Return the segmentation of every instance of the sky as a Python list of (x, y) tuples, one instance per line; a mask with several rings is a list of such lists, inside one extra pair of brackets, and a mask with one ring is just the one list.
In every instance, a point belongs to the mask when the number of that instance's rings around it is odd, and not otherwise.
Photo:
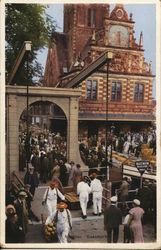
[[(152, 71), (155, 76), (156, 72), (156, 8), (155, 4), (126, 4), (124, 6), (129, 16), (131, 12), (133, 15), (133, 21), (135, 22), (134, 27), (135, 32), (134, 35), (136, 39), (136, 42), (139, 43), (140, 33), (143, 32), (143, 44), (145, 61), (149, 64), (150, 61), (152, 61)], [(50, 4), (48, 9), (47, 10), (47, 14), (49, 14), (56, 21), (57, 25), (58, 26), (56, 30), (59, 32), (63, 32), (63, 4)], [(39, 54), (38, 59), (42, 64), (43, 67), (45, 67), (46, 60), (47, 54), (47, 48), (40, 53)], [(156, 94), (156, 85), (154, 80), (153, 95), (154, 98)], [(110, 8), (110, 12), (112, 11), (115, 5), (111, 3)]]

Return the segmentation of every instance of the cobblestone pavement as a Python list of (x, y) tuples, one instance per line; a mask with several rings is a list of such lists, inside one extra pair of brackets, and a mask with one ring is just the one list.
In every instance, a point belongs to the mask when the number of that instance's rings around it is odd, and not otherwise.
[[(79, 210), (73, 210), (71, 211), (73, 220), (73, 228), (72, 230), (74, 235), (74, 239), (71, 239), (72, 243), (105, 243), (107, 242), (106, 237), (106, 233), (103, 228), (104, 228), (103, 223), (103, 215), (99, 217), (96, 217), (92, 215), (92, 208), (88, 209), (88, 216), (86, 220), (81, 219), (81, 211)], [(42, 229), (42, 225), (41, 221), (39, 222), (34, 222), (30, 221), (29, 230), (29, 231), (26, 237), (26, 243), (46, 243), (45, 238), (44, 240)], [(36, 191), (35, 195), (34, 200), (32, 203), (32, 209), (37, 216), (41, 219), (41, 214), (42, 212), (45, 216), (45, 210), (41, 204), (43, 195), (47, 186), (40, 186)], [(144, 236), (144, 241), (147, 242), (155, 242), (155, 235), (153, 226), (149, 224), (147, 224), (143, 226)], [(121, 224), (120, 228), (119, 239), (119, 243), (123, 243), (123, 227)]]
[[(73, 227), (72, 232), (73, 230), (74, 239), (71, 240), (72, 243), (105, 243), (107, 242), (106, 237), (106, 233), (103, 229), (103, 218), (99, 219), (95, 219), (91, 218), (84, 221), (80, 220), (73, 222)], [(40, 224), (30, 224), (29, 227), (29, 231), (26, 238), (26, 243), (46, 243), (46, 242), (43, 236), (42, 225)], [(144, 241), (145, 243), (150, 242), (155, 242), (155, 237), (154, 230), (152, 226), (153, 225), (146, 225), (143, 227), (144, 235)], [(123, 243), (123, 227), (121, 224), (120, 229), (119, 238), (118, 243)]]

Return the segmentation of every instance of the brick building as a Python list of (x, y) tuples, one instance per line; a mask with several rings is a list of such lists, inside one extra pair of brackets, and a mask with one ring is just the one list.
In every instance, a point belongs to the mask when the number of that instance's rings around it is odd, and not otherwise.
[(113, 56), (109, 66), (108, 92), (107, 89), (107, 74), (106, 65), (91, 75), (78, 86), (81, 89), (82, 93), (79, 103), (79, 134), (80, 138), (86, 138), (94, 134), (100, 137), (104, 137), (105, 133), (105, 127), (107, 107), (107, 91), (108, 93), (108, 116), (109, 128), (113, 123), (116, 130), (136, 130), (145, 128), (152, 124), (155, 118), (153, 110), (154, 106), (152, 98), (152, 88), (154, 76), (152, 73), (152, 62), (148, 63), (144, 61), (143, 36), (141, 31), (139, 44), (137, 44), (134, 35), (134, 23), (132, 13), (128, 16), (123, 4), (116, 4), (110, 14), (109, 4), (64, 4), (64, 29), (63, 33), (54, 33), (53, 38), (54, 42), (48, 53), (44, 78), (44, 86), (66, 87), (66, 84), (79, 72), (106, 51), (112, 52)]

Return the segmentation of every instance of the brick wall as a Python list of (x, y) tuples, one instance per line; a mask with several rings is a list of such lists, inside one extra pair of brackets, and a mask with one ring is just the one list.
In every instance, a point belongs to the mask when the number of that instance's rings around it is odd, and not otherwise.
[[(147, 80), (141, 80), (142, 83), (144, 83), (144, 101), (142, 102), (134, 102), (134, 85), (137, 80), (123, 79), (121, 80), (122, 84), (122, 96), (121, 101), (111, 101), (111, 85), (112, 81), (117, 80), (113, 78), (109, 79), (108, 94), (108, 111), (114, 113), (152, 113), (153, 106), (152, 103), (152, 81), (148, 82)], [(98, 83), (98, 87), (97, 100), (87, 100), (86, 97), (86, 81), (83, 82), (81, 87), (82, 93), (79, 105), (79, 108), (81, 112), (86, 111), (86, 112), (97, 113), (105, 113), (106, 111), (106, 91), (107, 85), (106, 78), (100, 77), (93, 75), (93, 79), (97, 79)], [(91, 76), (89, 79), (92, 79)]]

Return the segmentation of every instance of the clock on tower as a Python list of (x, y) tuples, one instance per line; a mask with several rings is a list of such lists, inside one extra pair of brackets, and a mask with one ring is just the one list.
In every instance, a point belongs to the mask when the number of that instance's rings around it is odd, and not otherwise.
[(127, 27), (119, 25), (112, 25), (110, 26), (109, 35), (109, 45), (113, 46), (122, 47), (128, 47), (129, 41), (129, 31)]

